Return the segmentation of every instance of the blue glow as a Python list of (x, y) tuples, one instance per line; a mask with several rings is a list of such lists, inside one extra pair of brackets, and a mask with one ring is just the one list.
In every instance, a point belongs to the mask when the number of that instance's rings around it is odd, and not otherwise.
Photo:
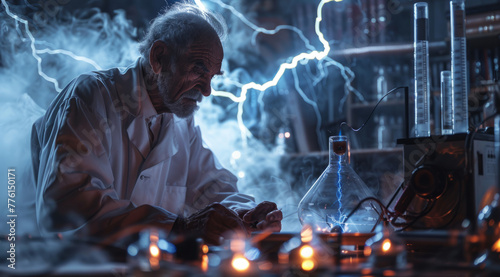
[(24, 29), (30, 40), (31, 49), (33, 57), (37, 60), (38, 72), (39, 75), (46, 80), (54, 84), (54, 86), (57, 92), (58, 92), (62, 91), (57, 80), (54, 78), (48, 76), (43, 72), (42, 67), (42, 58), (38, 55), (37, 50), (35, 46), (35, 39), (30, 31), (28, 21), (23, 19), (11, 12), (9, 7), (5, 0), (2, 0), (2, 4), (4, 7), (7, 14), (17, 22), (23, 24), (25, 28)]
[(342, 229), (344, 232), (344, 221), (346, 216), (343, 214), (342, 209), (342, 173), (341, 175), (342, 168), (341, 159), (339, 159), (338, 164), (338, 181), (337, 188), (338, 210), (338, 221), (339, 225)]
[(136, 256), (138, 253), (138, 248), (136, 246), (132, 245), (130, 245), (127, 249), (128, 254), (131, 256)]
[[(215, 96), (227, 97), (233, 101), (238, 103), (237, 119), (241, 133), (243, 144), (246, 145), (246, 138), (253, 136), (243, 122), (243, 105), (247, 97), (247, 93), (251, 90), (264, 91), (271, 87), (276, 86), (285, 72), (290, 69), (296, 68), (299, 62), (306, 63), (311, 60), (321, 60), (325, 58), (330, 51), (330, 46), (320, 29), (320, 24), (322, 20), (322, 11), (324, 4), (333, 1), (331, 0), (322, 0), (317, 7), (317, 12), (315, 24), (315, 32), (324, 49), (322, 51), (312, 50), (309, 52), (304, 52), (290, 58), (289, 61), (280, 65), (276, 73), (272, 79), (262, 84), (251, 82), (242, 85), (239, 97), (229, 92), (212, 90), (212, 94)], [(258, 27), (249, 21), (232, 7), (223, 3), (220, 1), (214, 0), (214, 2), (228, 9), (245, 23), (257, 32), (275, 33), (280, 30), (277, 28), (271, 31)], [(306, 39), (306, 45), (311, 46)]]

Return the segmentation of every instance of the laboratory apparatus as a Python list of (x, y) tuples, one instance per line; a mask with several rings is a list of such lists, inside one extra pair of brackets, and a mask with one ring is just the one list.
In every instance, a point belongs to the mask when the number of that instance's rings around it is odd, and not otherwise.
[(324, 171), (305, 195), (300, 202), (298, 208), (298, 213), (301, 224), (310, 224), (316, 232), (328, 233), (339, 228), (344, 232), (351, 233), (358, 232), (365, 233), (370, 232), (377, 222), (378, 215), (369, 201), (363, 202), (361, 206), (346, 220), (346, 218), (363, 199), (372, 195), (371, 191), (353, 169), (348, 162), (349, 151), (348, 140), (346, 136), (333, 136), (329, 138), (329, 164)]
[(452, 92), (451, 71), (442, 71), (440, 77), (441, 75), (441, 128), (442, 126), (441, 135), (448, 135), (453, 134), (453, 111)]
[(415, 108), (415, 137), (423, 137), (430, 136), (430, 115), (429, 66), (428, 35), (428, 4), (424, 2), (419, 2), (414, 4), (414, 64)]
[(468, 98), (467, 75), (466, 45), (465, 28), (465, 17), (464, 0), (450, 0), (450, 16), (451, 20), (450, 24), (451, 28), (451, 71), (453, 103), (454, 119), (453, 133), (466, 133), (468, 130)]

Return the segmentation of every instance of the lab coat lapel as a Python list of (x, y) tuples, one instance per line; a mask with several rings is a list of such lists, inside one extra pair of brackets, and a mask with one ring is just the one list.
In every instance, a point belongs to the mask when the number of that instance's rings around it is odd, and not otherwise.
[(146, 159), (150, 151), (151, 147), (149, 138), (148, 129), (147, 125), (143, 116), (139, 115), (139, 116), (135, 117), (129, 125), (127, 131), (129, 139), (132, 143), (142, 155), (143, 159)]
[(157, 122), (162, 122), (162, 124), (158, 137), (153, 144), (153, 146), (142, 167), (142, 170), (152, 167), (169, 158), (176, 154), (179, 146), (176, 137), (176, 127), (175, 120), (172, 114), (165, 113), (160, 115), (164, 118), (161, 120), (157, 120)]

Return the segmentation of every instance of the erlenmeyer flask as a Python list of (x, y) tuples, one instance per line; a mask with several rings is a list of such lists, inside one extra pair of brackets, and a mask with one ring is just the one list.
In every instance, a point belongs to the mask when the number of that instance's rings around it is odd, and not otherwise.
[(363, 199), (372, 195), (369, 189), (349, 164), (347, 158), (349, 154), (348, 141), (346, 136), (331, 136), (329, 139), (329, 164), (328, 166), (301, 200), (298, 206), (298, 214), (301, 224), (309, 224), (318, 232), (331, 232), (332, 229), (340, 227), (343, 232), (352, 233), (356, 232), (367, 233), (371, 231), (378, 219), (378, 215), (369, 201), (364, 202), (346, 222), (346, 218), (349, 214), (358, 204)]

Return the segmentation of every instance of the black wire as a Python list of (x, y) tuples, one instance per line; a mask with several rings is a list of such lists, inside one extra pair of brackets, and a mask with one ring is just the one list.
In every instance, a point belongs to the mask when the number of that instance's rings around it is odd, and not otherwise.
[(479, 129), (479, 127), (485, 123), (487, 121), (493, 118), (497, 115), (498, 115), (498, 111), (482, 120), (474, 129), (474, 130), (469, 133), (466, 137), (465, 148), (466, 148), (465, 155), (465, 159), (466, 165), (465, 167), (468, 173), (472, 173), (472, 169), (470, 166), (470, 160), (469, 160), (472, 155), (469, 155), (469, 153), (472, 149), (472, 145), (473, 139)]
[(397, 195), (404, 185), (404, 180), (403, 180), (395, 192), (392, 196), (387, 205), (386, 206), (388, 209), (392, 203)]
[(387, 218), (388, 216), (387, 209), (386, 207), (381, 201), (374, 197), (367, 197), (363, 199), (355, 206), (355, 207), (346, 217), (343, 222), (347, 222), (347, 221), (361, 206), (364, 202), (371, 200), (376, 202), (380, 207), (382, 211), (382, 213), (386, 215)]
[(433, 208), (435, 204), (435, 201), (430, 201), (428, 202), (427, 202), (425, 207), (421, 213), (405, 226), (398, 230), (396, 231), (403, 231), (410, 227), (414, 224), (421, 218), (428, 214)]
[(344, 124), (345, 125), (355, 132), (357, 132), (361, 130), (367, 123), (372, 116), (376, 109), (385, 97), (386, 97), (390, 94), (399, 89), (403, 89), (407, 87), (400, 86), (402, 87), (397, 87), (392, 89), (385, 94), (385, 95), (380, 98), (370, 113), (367, 118), (364, 122), (360, 127), (356, 129), (351, 126), (346, 122), (345, 121), (340, 124), (340, 130)]

